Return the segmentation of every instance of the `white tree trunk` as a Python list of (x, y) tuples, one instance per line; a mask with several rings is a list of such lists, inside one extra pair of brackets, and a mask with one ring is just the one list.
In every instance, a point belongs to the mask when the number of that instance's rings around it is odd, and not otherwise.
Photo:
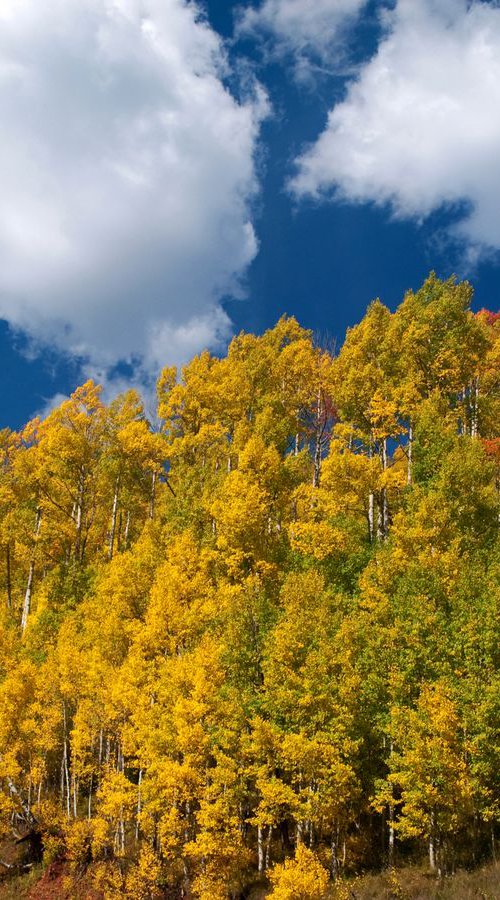
[(258, 871), (260, 875), (264, 870), (264, 848), (263, 829), (260, 824), (257, 829), (257, 840), (258, 862)]
[(320, 482), (321, 466), (322, 434), (322, 429), (321, 420), (322, 410), (321, 391), (319, 388), (317, 396), (317, 404), (315, 422), (315, 429), (316, 433), (315, 438), (314, 463), (313, 472), (313, 487), (318, 487)]
[(7, 603), (7, 608), (11, 610), (12, 604), (11, 574), (11, 561), (10, 544), (10, 540), (6, 546), (6, 581)]
[(30, 612), (35, 569), (36, 550), (37, 540), (40, 531), (41, 523), (41, 508), (37, 507), (36, 514), (35, 526), (33, 534), (33, 548), (29, 568), (27, 585), (23, 605), (21, 625), (21, 630), (24, 634)]
[(394, 863), (394, 848), (395, 840), (394, 817), (394, 807), (392, 803), (389, 806), (389, 826), (388, 849), (388, 864), (391, 869)]
[(150, 499), (149, 514), (149, 518), (152, 519), (154, 518), (155, 509), (156, 493), (156, 487), (157, 475), (155, 471), (152, 475), (152, 479)]
[(429, 865), (431, 870), (435, 872), (436, 866), (436, 850), (435, 846), (434, 823), (434, 814), (431, 814), (431, 828), (429, 838)]
[(270, 863), (270, 854), (273, 826), (269, 824), (268, 828), (268, 832), (266, 844), (265, 861), (265, 869), (268, 870)]
[(412, 484), (412, 474), (413, 452), (413, 427), (411, 423), (409, 424), (408, 439), (408, 457), (407, 480), (407, 484), (410, 485)]
[(370, 541), (372, 544), (374, 537), (374, 508), (375, 510), (374, 501), (374, 495), (372, 491), (370, 491), (368, 499), (368, 512), (369, 534)]
[(479, 378), (477, 377), (473, 379), (473, 380), (470, 392), (471, 402), (471, 437), (478, 437), (478, 410), (479, 388)]
[(83, 465), (80, 470), (78, 485), (78, 492), (76, 508), (75, 525), (76, 530), (75, 549), (75, 559), (82, 562), (83, 553), (82, 540), (83, 520), (84, 506), (85, 484), (85, 471)]
[(113, 558), (114, 546), (116, 531), (118, 504), (120, 481), (119, 476), (116, 480), (113, 501), (111, 525), (109, 538), (108, 559), (110, 560)]

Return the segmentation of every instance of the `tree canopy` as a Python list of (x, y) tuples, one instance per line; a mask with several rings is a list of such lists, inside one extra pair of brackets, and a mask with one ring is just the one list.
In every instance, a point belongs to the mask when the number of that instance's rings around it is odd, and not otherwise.
[(38, 833), (46, 860), (65, 857), (75, 875), (88, 866), (98, 897), (192, 896), (204, 900), (225, 900), (260, 882), (273, 898), (321, 898), (342, 875), (428, 854), (429, 867), (445, 872), (494, 854), (500, 809), (499, 536), (500, 490), (500, 319), (489, 311), (471, 312), (471, 286), (431, 275), (417, 293), (409, 292), (395, 313), (376, 300), (336, 354), (320, 346), (293, 318), (284, 318), (262, 336), (239, 334), (221, 359), (204, 351), (179, 372), (167, 367), (157, 381), (159, 427), (152, 427), (134, 390), (105, 405), (100, 387), (89, 381), (45, 418), (0, 433), (0, 835)]

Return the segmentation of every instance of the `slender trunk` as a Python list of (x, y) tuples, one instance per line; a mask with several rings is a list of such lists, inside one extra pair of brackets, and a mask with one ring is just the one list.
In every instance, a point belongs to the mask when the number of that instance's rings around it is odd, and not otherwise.
[(128, 549), (129, 534), (130, 526), (130, 511), (127, 511), (125, 528), (124, 539), (124, 550)]
[[(392, 868), (394, 864), (394, 851), (395, 839), (394, 816), (394, 803), (390, 802), (388, 805), (388, 821), (389, 825), (388, 846), (388, 864), (389, 868)], [(389, 769), (392, 765), (391, 761), (394, 751), (393, 739), (391, 737), (389, 748)], [(394, 798), (394, 788), (391, 784), (391, 794)]]
[(149, 514), (149, 518), (152, 519), (154, 518), (155, 507), (156, 493), (156, 489), (157, 473), (153, 471), (152, 477), (151, 492), (150, 497)]
[[(120, 811), (120, 850), (123, 855), (125, 851), (125, 830), (123, 810), (123, 806), (121, 806)], [(122, 773), (124, 772), (124, 759), (123, 750), (121, 745), (119, 745), (118, 750), (118, 758), (117, 762), (118, 766), (118, 770)]]
[(332, 833), (331, 847), (330, 856), (330, 867), (331, 877), (334, 882), (337, 878), (338, 872), (337, 843), (336, 839), (335, 828)]
[(389, 868), (392, 868), (394, 864), (394, 846), (395, 840), (394, 817), (394, 807), (392, 803), (389, 806), (389, 826), (388, 849), (388, 864)]
[(7, 602), (7, 608), (10, 609), (12, 608), (12, 600), (11, 577), (11, 558), (10, 541), (8, 541), (6, 547), (6, 580)]
[[(388, 514), (387, 491), (385, 485), (380, 489), (379, 496), (378, 523), (377, 533), (379, 540), (383, 540), (387, 537), (388, 523)], [(383, 439), (380, 451), (383, 471), (385, 472), (387, 468), (387, 440)]]
[(76, 507), (75, 526), (76, 530), (75, 545), (75, 550), (74, 554), (77, 561), (82, 562), (83, 560), (82, 534), (83, 528), (84, 503), (85, 485), (85, 469), (81, 465), (78, 484), (78, 494)]
[(322, 408), (321, 397), (321, 390), (318, 390), (315, 429), (316, 433), (315, 440), (314, 463), (313, 474), (313, 487), (319, 487), (321, 470), (321, 448), (322, 440), (321, 417)]
[(68, 743), (66, 739), (64, 742), (64, 779), (66, 794), (66, 814), (69, 820), (71, 818), (71, 796), (69, 784), (69, 777), (68, 754)]
[(473, 379), (470, 393), (471, 399), (471, 437), (478, 437), (478, 410), (479, 388), (479, 378), (477, 377)]
[(436, 853), (435, 846), (434, 823), (434, 814), (431, 814), (431, 828), (429, 836), (429, 866), (432, 871), (435, 871), (436, 867)]
[(24, 633), (27, 623), (31, 607), (31, 602), (33, 585), (35, 570), (35, 565), (37, 540), (40, 530), (42, 513), (40, 507), (38, 507), (36, 513), (35, 526), (33, 536), (33, 547), (30, 561), (27, 585), (23, 605), (21, 625), (21, 631)]
[(91, 773), (90, 778), (89, 788), (88, 803), (88, 809), (87, 816), (89, 821), (91, 820), (92, 814), (92, 800), (93, 778), (93, 773)]
[(65, 737), (63, 747), (63, 753), (62, 768), (64, 792), (65, 800), (66, 812), (68, 820), (71, 818), (71, 802), (70, 783), (68, 761), (68, 751), (67, 740)]
[(264, 870), (264, 850), (263, 833), (263, 829), (260, 824), (257, 829), (257, 840), (258, 862), (258, 871), (260, 875)]
[(184, 839), (186, 843), (188, 842), (190, 837), (189, 822), (190, 815), (191, 811), (191, 807), (189, 801), (186, 801), (185, 806), (185, 817), (186, 827), (184, 831)]
[[(294, 446), (294, 456), (298, 456), (300, 449), (300, 435), (298, 430), (295, 435)], [(295, 521), (297, 520), (297, 502), (295, 497), (292, 502), (292, 520)], [(298, 418), (297, 420), (297, 427), (298, 425)]]
[(318, 443), (315, 450), (314, 462), (313, 477), (313, 487), (315, 488), (319, 487), (321, 470), (321, 449), (319, 443)]
[(117, 533), (117, 549), (119, 552), (122, 548), (122, 530), (123, 518), (121, 509), (118, 516)]
[(368, 517), (369, 535), (370, 543), (373, 543), (374, 537), (374, 512), (375, 508), (374, 499), (374, 492), (370, 491), (368, 499)]
[(378, 503), (377, 528), (377, 539), (381, 542), (384, 538), (384, 524), (383, 511), (384, 507), (383, 494), (383, 489), (379, 492)]
[(73, 814), (75, 819), (77, 818), (78, 798), (78, 781), (74, 773), (72, 777), (73, 787)]
[(492, 858), (495, 863), (497, 858), (496, 853), (496, 848), (495, 831), (495, 827), (493, 822), (491, 822), (491, 842)]
[(266, 844), (265, 861), (265, 869), (268, 870), (270, 863), (270, 854), (273, 826), (269, 824), (268, 828), (268, 832)]
[(125, 832), (123, 812), (123, 806), (120, 807), (119, 832), (119, 847), (122, 854), (124, 853), (125, 849)]
[(120, 483), (120, 479), (118, 476), (115, 483), (112, 512), (111, 525), (109, 537), (108, 558), (110, 561), (113, 557), (116, 530), (118, 507), (118, 502)]
[[(296, 825), (296, 843), (297, 845), (302, 842), (303, 838), (303, 821), (300, 819), (298, 819)], [(298, 784), (299, 793), (302, 793), (302, 773), (300, 773), (299, 786)]]
[(60, 788), (61, 808), (64, 809), (64, 790), (65, 786), (64, 773), (64, 749), (61, 757), (60, 778)]
[(23, 812), (27, 824), (32, 828), (36, 828), (38, 825), (38, 821), (32, 813), (30, 809), (29, 804), (10, 777), (7, 775), (6, 780), (11, 794), (15, 797)]
[[(373, 543), (375, 534), (374, 527), (375, 501), (373, 491), (370, 491), (368, 498), (368, 521), (369, 537), (370, 543)], [(374, 458), (373, 457), (373, 444), (371, 439), (370, 441), (368, 454), (370, 459)]]
[(68, 821), (71, 817), (71, 803), (70, 782), (68, 760), (68, 748), (67, 731), (66, 708), (65, 704), (63, 704), (63, 724), (64, 728), (63, 757), (63, 777), (66, 799), (66, 810)]
[(140, 817), (142, 806), (141, 788), (142, 782), (142, 768), (139, 772), (138, 785), (138, 789), (137, 812), (136, 821), (135, 838), (138, 842), (140, 831)]
[(99, 734), (99, 747), (98, 760), (99, 778), (100, 776), (100, 772), (102, 764), (103, 748), (103, 730), (101, 726)]
[[(387, 535), (388, 529), (388, 505), (387, 490), (384, 486), (382, 499), (383, 507), (383, 521), (384, 539)], [(387, 439), (384, 438), (382, 445), (382, 457), (383, 467), (384, 473), (387, 469), (388, 462), (387, 457)]]
[(468, 433), (470, 413), (470, 401), (467, 395), (467, 390), (465, 386), (463, 390), (458, 393), (457, 398), (458, 404), (461, 404), (461, 414), (458, 420), (458, 433), (460, 437)]
[(413, 452), (413, 426), (411, 421), (409, 425), (408, 438), (408, 457), (407, 480), (407, 484), (410, 485), (412, 484), (412, 474)]

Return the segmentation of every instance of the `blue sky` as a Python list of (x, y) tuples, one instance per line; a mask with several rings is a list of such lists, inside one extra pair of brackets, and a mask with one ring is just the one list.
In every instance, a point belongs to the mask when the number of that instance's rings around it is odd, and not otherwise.
[(0, 153), (0, 270), (1, 424), (15, 427), (90, 376), (104, 380), (110, 394), (130, 384), (148, 385), (162, 364), (179, 363), (207, 345), (219, 353), (233, 332), (243, 329), (262, 331), (287, 312), (307, 327), (339, 340), (376, 295), (393, 308), (408, 288), (417, 288), (432, 268), (444, 277), (456, 272), (473, 280), (477, 307), (498, 308), (500, 229), (496, 214), (500, 197), (500, 12), (497, 3), (445, 0), (378, 2), (347, 0), (265, 0), (252, 6), (207, 0), (205, 21), (181, 0), (53, 0), (49, 10), (33, 0), (7, 0), (0, 17), (0, 109), (7, 143)]

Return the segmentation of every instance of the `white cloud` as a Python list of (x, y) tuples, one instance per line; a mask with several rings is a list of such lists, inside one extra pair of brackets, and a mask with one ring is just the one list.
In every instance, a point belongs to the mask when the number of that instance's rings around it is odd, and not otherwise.
[(290, 186), (297, 195), (328, 196), (351, 201), (390, 204), (396, 216), (422, 219), (443, 205), (465, 203), (468, 209), (454, 231), (473, 248), (500, 248), (500, 29), (500, 7), (496, 4), (458, 0), (399, 0), (395, 9), (386, 13), (387, 30), (373, 59), (363, 67), (357, 79), (349, 87), (345, 100), (332, 109), (326, 128), (316, 143), (297, 160), (297, 173)]
[(42, 419), (46, 418), (50, 413), (68, 399), (68, 395), (61, 392), (58, 392), (48, 398), (43, 398), (41, 406), (33, 413), (33, 418), (38, 417)]
[(368, 1), (366, 0), (302, 0), (264, 0), (259, 7), (248, 7), (243, 11), (239, 25), (240, 32), (255, 32), (270, 35), (275, 39), (280, 50), (294, 54), (298, 66), (307, 64), (307, 58), (311, 55), (324, 60), (330, 56), (333, 47), (338, 44), (339, 37), (344, 31), (346, 26), (353, 21)]
[(38, 342), (51, 343), (71, 354), (80, 354), (105, 373), (119, 360), (129, 360), (146, 372), (217, 342), (230, 328), (219, 302), (225, 294), (239, 291), (239, 280), (258, 248), (251, 220), (251, 203), (257, 189), (253, 155), (267, 101), (259, 91), (239, 102), (222, 83), (228, 68), (220, 40), (200, 17), (198, 7), (183, 0), (4, 0), (0, 3), (0, 197), (0, 315)]

